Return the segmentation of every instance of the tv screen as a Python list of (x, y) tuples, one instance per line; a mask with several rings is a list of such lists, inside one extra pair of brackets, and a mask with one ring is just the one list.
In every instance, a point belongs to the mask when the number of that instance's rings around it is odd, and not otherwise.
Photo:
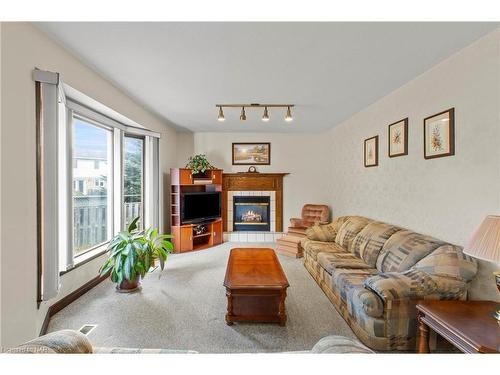
[(199, 193), (185, 193), (182, 197), (182, 203), (181, 220), (183, 224), (198, 223), (221, 217), (221, 192), (201, 192)]

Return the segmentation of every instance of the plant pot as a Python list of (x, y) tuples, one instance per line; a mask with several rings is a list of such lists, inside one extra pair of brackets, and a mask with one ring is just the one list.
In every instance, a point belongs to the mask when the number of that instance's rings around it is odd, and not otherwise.
[(125, 279), (118, 285), (116, 287), (117, 291), (121, 293), (129, 293), (134, 292), (138, 290), (140, 290), (141, 286), (140, 285), (140, 277), (135, 277), (137, 278), (133, 281), (132, 281)]

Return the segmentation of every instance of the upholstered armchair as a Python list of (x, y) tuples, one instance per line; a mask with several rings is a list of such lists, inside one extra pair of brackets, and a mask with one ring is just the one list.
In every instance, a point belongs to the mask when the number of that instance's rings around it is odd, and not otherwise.
[(330, 212), (328, 206), (325, 205), (307, 204), (303, 206), (301, 214), (301, 218), (290, 218), (290, 226), (288, 229), (288, 233), (297, 236), (301, 237), (305, 237), (306, 229), (315, 225), (327, 224), (329, 219)]

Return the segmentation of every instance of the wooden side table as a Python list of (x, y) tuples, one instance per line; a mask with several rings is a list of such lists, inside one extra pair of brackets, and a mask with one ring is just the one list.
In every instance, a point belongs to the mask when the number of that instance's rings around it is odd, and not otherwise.
[(418, 349), (418, 353), (429, 353), (429, 346), (428, 341), (430, 328), (452, 344), (461, 351), (465, 353), (499, 353), (500, 349), (500, 327), (493, 316), (493, 312), (499, 308), (499, 304), (492, 301), (451, 301), (425, 300), (420, 302), (416, 305), (419, 332)]

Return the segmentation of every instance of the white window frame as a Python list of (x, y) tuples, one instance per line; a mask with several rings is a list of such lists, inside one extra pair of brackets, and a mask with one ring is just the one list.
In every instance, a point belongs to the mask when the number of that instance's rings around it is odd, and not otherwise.
[(60, 157), (59, 170), (60, 182), (58, 186), (66, 192), (60, 197), (60, 216), (59, 226), (61, 234), (59, 238), (59, 272), (64, 273), (79, 265), (105, 252), (109, 241), (97, 245), (78, 255), (74, 256), (73, 232), (74, 228), (73, 217), (73, 123), (73, 118), (77, 117), (96, 126), (112, 131), (111, 168), (108, 185), (108, 199), (112, 199), (110, 204), (111, 210), (107, 218), (111, 238), (124, 228), (124, 203), (123, 190), (124, 182), (123, 145), (125, 136), (141, 137), (144, 143), (143, 156), (142, 220), (144, 229), (150, 226), (160, 227), (162, 202), (160, 191), (161, 187), (159, 173), (159, 142), (160, 134), (140, 127), (128, 119), (66, 85), (63, 84), (63, 99), (66, 115), (59, 125), (61, 132), (58, 140)]

